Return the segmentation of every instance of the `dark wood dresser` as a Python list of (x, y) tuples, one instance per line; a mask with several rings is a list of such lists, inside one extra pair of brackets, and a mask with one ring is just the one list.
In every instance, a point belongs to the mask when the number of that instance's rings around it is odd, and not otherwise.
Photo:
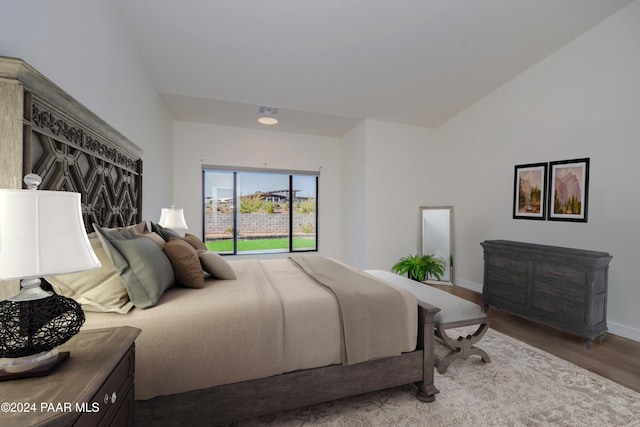
[(606, 320), (608, 279), (608, 267), (612, 256), (605, 252), (591, 251), (502, 240), (491, 240), (480, 243), (484, 249), (484, 271), (483, 302), (486, 311), (491, 306), (585, 337), (587, 348), (591, 349), (593, 340), (597, 337), (601, 343), (607, 328)]
[(57, 368), (50, 375), (42, 377), (12, 380), (0, 383), (0, 425), (5, 426), (133, 426), (134, 404), (135, 340), (139, 333), (139, 329), (127, 327), (82, 331), (58, 349), (62, 351), (70, 351), (70, 358)]

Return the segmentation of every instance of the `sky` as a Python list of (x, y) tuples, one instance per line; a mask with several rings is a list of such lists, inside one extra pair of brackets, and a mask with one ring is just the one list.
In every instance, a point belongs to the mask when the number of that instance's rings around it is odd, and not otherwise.
[[(288, 175), (271, 173), (256, 173), (240, 172), (238, 175), (238, 195), (243, 195), (288, 189)], [(213, 196), (214, 188), (217, 188), (217, 196), (219, 199), (232, 197), (233, 173), (225, 171), (204, 171), (204, 179), (205, 197), (209, 198)], [(294, 190), (299, 190), (297, 196), (315, 196), (316, 191), (315, 186), (315, 176), (307, 175), (294, 175)]]

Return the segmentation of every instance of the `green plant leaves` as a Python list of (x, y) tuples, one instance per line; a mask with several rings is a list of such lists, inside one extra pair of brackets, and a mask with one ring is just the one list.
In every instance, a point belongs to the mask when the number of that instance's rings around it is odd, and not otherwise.
[(392, 267), (391, 271), (400, 275), (405, 275), (414, 280), (422, 282), (428, 278), (432, 277), (439, 281), (444, 272), (446, 266), (444, 259), (434, 257), (434, 255), (411, 255), (403, 257)]

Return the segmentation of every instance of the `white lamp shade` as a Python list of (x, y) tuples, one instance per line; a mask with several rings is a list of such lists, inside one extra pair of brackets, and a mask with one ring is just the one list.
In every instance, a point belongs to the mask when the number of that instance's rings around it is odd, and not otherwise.
[(100, 267), (100, 263), (92, 249), (85, 231), (82, 216), (79, 193), (59, 191), (29, 190), (0, 190), (0, 280), (27, 279), (51, 275), (68, 274)]
[(179, 231), (184, 231), (188, 229), (184, 216), (183, 209), (181, 208), (169, 207), (171, 208), (161, 208), (161, 215), (158, 224), (163, 227), (168, 228)]

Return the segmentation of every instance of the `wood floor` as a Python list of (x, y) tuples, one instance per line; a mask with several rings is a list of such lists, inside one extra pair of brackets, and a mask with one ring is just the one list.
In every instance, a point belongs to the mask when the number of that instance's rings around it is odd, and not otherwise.
[[(616, 382), (640, 393), (640, 342), (635, 341), (607, 333), (601, 345), (596, 339), (591, 350), (587, 350), (584, 338), (569, 334), (533, 321), (527, 320), (492, 307), (488, 312), (491, 323), (490, 327), (500, 332), (518, 339)], [(450, 292), (458, 296), (482, 305), (481, 294), (461, 287), (436, 285), (440, 289)]]

